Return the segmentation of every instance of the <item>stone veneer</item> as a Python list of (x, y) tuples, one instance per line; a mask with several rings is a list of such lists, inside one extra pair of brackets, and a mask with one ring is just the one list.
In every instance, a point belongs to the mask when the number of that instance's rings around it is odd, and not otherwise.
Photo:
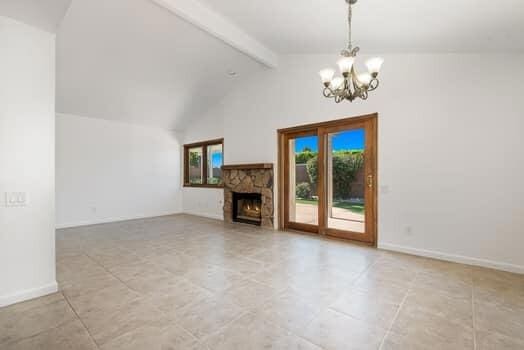
[(240, 193), (257, 193), (261, 194), (261, 227), (274, 229), (274, 213), (273, 190), (274, 176), (273, 167), (266, 164), (265, 166), (260, 166), (252, 165), (251, 168), (247, 164), (244, 169), (239, 166), (224, 166), (222, 170), (222, 175), (224, 186), (224, 205), (223, 209), (225, 222), (232, 223), (233, 219), (232, 210), (233, 212), (233, 192)]

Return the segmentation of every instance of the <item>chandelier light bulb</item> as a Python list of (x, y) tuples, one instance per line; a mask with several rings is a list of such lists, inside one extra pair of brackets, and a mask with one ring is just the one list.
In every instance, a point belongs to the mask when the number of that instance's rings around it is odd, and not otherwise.
[(340, 89), (343, 85), (344, 81), (344, 78), (340, 77), (335, 77), (331, 82), (330, 86), (332, 90), (336, 90)]
[(366, 87), (369, 86), (370, 83), (372, 79), (372, 77), (370, 73), (361, 73), (363, 74), (359, 74), (357, 79), (362, 85)]
[(366, 65), (368, 69), (370, 74), (374, 77), (376, 77), (380, 71), (381, 67), (384, 62), (384, 59), (380, 57), (375, 57), (366, 61)]
[(347, 75), (348, 75), (351, 70), (352, 67), (354, 62), (354, 58), (352, 57), (343, 57), (338, 61), (338, 65), (342, 74)]
[(329, 85), (333, 79), (335, 72), (333, 69), (324, 69), (319, 72), (319, 73), (321, 77), (322, 83), (327, 86), (329, 86)]

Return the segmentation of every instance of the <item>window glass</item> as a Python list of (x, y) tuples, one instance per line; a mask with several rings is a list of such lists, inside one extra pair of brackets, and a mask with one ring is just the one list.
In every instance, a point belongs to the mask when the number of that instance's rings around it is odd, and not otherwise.
[(188, 159), (189, 171), (189, 180), (190, 184), (203, 184), (203, 151), (202, 147), (196, 147), (194, 148), (190, 148), (188, 152), (189, 160)]
[(214, 185), (219, 185), (222, 181), (222, 170), (221, 168), (223, 164), (223, 144), (218, 144), (216, 145), (211, 145), (207, 146), (207, 184)]

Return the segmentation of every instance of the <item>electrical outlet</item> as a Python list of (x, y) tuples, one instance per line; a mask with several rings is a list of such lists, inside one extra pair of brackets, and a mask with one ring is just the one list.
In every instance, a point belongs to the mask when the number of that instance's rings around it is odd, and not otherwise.
[(22, 207), (26, 206), (27, 201), (26, 194), (25, 192), (6, 192), (5, 195), (5, 206), (8, 207)]

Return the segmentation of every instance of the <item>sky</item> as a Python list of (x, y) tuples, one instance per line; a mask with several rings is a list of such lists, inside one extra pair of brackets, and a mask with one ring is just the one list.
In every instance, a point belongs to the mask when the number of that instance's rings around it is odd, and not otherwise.
[(212, 164), (213, 168), (220, 168), (223, 164), (222, 157), (222, 153), (220, 152), (213, 152), (212, 155)]
[[(342, 150), (357, 150), (364, 149), (365, 139), (365, 129), (357, 129), (341, 132), (333, 136), (333, 147), (335, 151)], [(309, 136), (295, 139), (295, 152), (299, 152), (303, 151), (305, 147), (309, 147), (312, 151), (317, 152), (318, 150), (318, 136)]]

